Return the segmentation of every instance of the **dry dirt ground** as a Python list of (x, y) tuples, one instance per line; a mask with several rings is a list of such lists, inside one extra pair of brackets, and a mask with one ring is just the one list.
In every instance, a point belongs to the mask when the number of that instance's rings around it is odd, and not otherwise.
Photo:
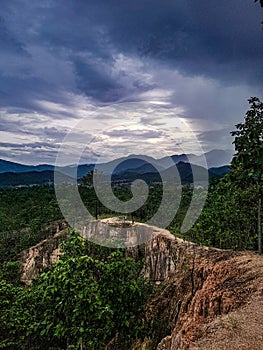
[[(151, 339), (134, 349), (169, 350), (263, 350), (263, 257), (251, 252), (238, 252), (215, 249), (205, 250), (207, 248), (195, 247), (195, 254), (191, 254), (191, 250), (187, 249), (187, 253), (190, 258), (188, 268), (183, 258), (179, 261), (175, 272), (162, 292), (148, 305), (147, 316), (150, 321), (158, 319), (159, 323), (154, 334), (155, 339), (160, 339), (157, 346)], [(162, 341), (156, 330), (163, 325), (170, 325), (171, 332), (162, 332)], [(187, 256), (185, 250), (180, 257)], [(194, 266), (191, 262), (195, 256)]]
[(204, 336), (197, 342), (188, 349), (193, 350), (259, 350), (263, 349), (263, 295), (257, 295), (250, 300), (245, 307), (225, 315), (217, 317), (216, 319), (204, 327)]
[[(263, 256), (260, 257), (251, 253), (252, 258), (248, 266), (252, 274), (256, 277), (254, 283), (251, 284), (252, 290), (252, 295), (247, 300), (244, 306), (236, 310), (224, 315), (218, 316), (213, 320), (203, 326), (203, 335), (199, 340), (189, 347), (189, 350), (263, 350)], [(238, 285), (237, 288), (241, 288)], [(244, 254), (245, 259), (246, 254)]]

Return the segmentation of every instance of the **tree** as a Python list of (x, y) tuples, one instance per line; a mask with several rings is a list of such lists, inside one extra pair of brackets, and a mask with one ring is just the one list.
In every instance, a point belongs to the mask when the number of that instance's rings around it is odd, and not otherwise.
[(127, 349), (135, 338), (144, 338), (143, 312), (146, 299), (152, 288), (151, 283), (141, 276), (142, 262), (126, 257), (126, 250), (113, 251), (105, 247), (98, 247), (94, 250), (94, 245), (84, 241), (80, 236), (72, 233), (69, 237), (67, 242), (62, 245), (63, 252), (58, 263), (53, 265), (52, 270), (46, 271), (30, 286), (26, 288), (13, 286), (0, 277), (0, 325), (1, 329), (0, 342), (0, 348), (11, 349), (48, 349), (103, 350), (108, 343), (114, 340), (118, 343), (118, 350)]
[(191, 240), (200, 244), (226, 249), (242, 250), (247, 249), (255, 249), (257, 237), (257, 195), (255, 190), (255, 186), (251, 186), (244, 188), (236, 185), (232, 178), (232, 174), (230, 173), (216, 182), (211, 183), (205, 206), (198, 220), (192, 229), (190, 230), (189, 235)]
[(233, 171), (232, 175), (235, 182), (242, 187), (246, 187), (251, 185), (256, 187), (258, 198), (258, 250), (261, 255), (262, 253), (262, 236), (261, 213), (262, 190), (263, 178), (263, 104), (258, 97), (252, 97), (248, 100), (251, 108), (246, 113), (244, 122), (236, 125), (236, 130), (230, 133), (235, 136), (234, 143), (236, 152), (231, 163), (231, 167)]

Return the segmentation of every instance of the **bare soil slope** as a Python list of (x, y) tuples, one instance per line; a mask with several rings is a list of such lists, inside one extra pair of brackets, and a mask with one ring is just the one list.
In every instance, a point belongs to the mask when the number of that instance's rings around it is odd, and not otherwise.
[(237, 310), (216, 318), (211, 322), (205, 325), (203, 329), (203, 336), (189, 348), (192, 350), (250, 350), (263, 349), (263, 296), (261, 292), (249, 299), (246, 305)]
[[(162, 292), (148, 305), (147, 316), (153, 327), (155, 322), (156, 326), (152, 339), (145, 340), (144, 344), (138, 344), (137, 349), (143, 349), (146, 345), (146, 349), (169, 350), (209, 350), (237, 350), (256, 350), (263, 349), (263, 257), (250, 252), (235, 252), (212, 249), (207, 251), (193, 245), (188, 254), (182, 255), (182, 260), (178, 262), (177, 269), (166, 285)], [(165, 327), (168, 335), (156, 344), (155, 340), (165, 333)], [(167, 329), (171, 330), (169, 334)]]
[[(129, 254), (134, 257), (140, 256), (145, 259), (144, 275), (154, 282), (160, 284), (160, 289), (154, 298), (147, 304), (145, 316), (150, 329), (148, 338), (135, 343), (132, 350), (230, 350), (263, 350), (263, 257), (251, 252), (238, 252), (199, 246), (193, 243), (174, 237), (169, 231), (144, 224), (125, 222), (125, 238), (128, 243), (132, 241), (134, 245), (129, 248)], [(30, 283), (32, 278), (37, 277), (43, 268), (56, 261), (60, 255), (58, 247), (60, 240), (68, 234), (67, 228), (63, 226), (58, 227), (56, 235), (50, 239), (42, 241), (37, 245), (21, 253), (20, 270), (22, 279), (26, 284)], [(116, 218), (95, 221), (90, 227), (85, 228), (84, 237), (96, 232), (98, 235), (106, 233), (110, 236), (119, 224), (120, 220)], [(150, 239), (139, 247), (135, 244), (145, 233)]]

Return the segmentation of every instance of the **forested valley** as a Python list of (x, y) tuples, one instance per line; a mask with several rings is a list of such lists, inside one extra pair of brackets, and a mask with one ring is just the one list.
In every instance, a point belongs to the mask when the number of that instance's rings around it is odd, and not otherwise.
[[(55, 234), (56, 223), (64, 220), (57, 202), (54, 186), (35, 186), (0, 190), (0, 349), (103, 349), (118, 334), (119, 349), (129, 349), (135, 340), (150, 336), (152, 331), (145, 321), (143, 311), (146, 303), (163, 287), (154, 285), (141, 275), (142, 260), (127, 257), (125, 249), (112, 249), (96, 245), (82, 239), (78, 233), (72, 231), (65, 242), (61, 243), (63, 254), (58, 262), (44, 272), (29, 286), (24, 286), (19, 279), (19, 254), (24, 250)], [(182, 191), (179, 209), (168, 228), (175, 236), (205, 246), (235, 250), (249, 250), (262, 253), (261, 233), (263, 170), (263, 104), (258, 98), (250, 98), (250, 108), (243, 123), (238, 124), (232, 134), (236, 152), (232, 160), (230, 172), (221, 179), (215, 178), (211, 180), (205, 205), (200, 216), (191, 229), (183, 234), (180, 229), (193, 196), (203, 198), (205, 189), (199, 188), (193, 195), (193, 189), (185, 185)], [(151, 184), (148, 200), (139, 210), (128, 215), (127, 220), (134, 218), (138, 222), (147, 222), (159, 207), (162, 197), (162, 184)], [(110, 210), (100, 203), (92, 186), (86, 186), (85, 182), (78, 186), (81, 198), (94, 217), (99, 218), (124, 215)], [(114, 193), (120, 200), (126, 201), (133, 197), (129, 186), (114, 186)]]

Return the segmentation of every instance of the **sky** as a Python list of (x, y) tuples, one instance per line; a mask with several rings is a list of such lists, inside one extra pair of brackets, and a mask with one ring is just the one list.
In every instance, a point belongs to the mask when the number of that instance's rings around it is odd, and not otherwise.
[(145, 154), (157, 157), (183, 153), (200, 153), (214, 149), (233, 150), (232, 139), (229, 133), (242, 120), (249, 106), (247, 101), (250, 96), (257, 96), (262, 100), (263, 88), (263, 53), (262, 8), (252, 0), (129, 0), (2, 0), (0, 10), (0, 158), (25, 164), (55, 163), (59, 153), (64, 152), (69, 163), (103, 161), (131, 154)]

